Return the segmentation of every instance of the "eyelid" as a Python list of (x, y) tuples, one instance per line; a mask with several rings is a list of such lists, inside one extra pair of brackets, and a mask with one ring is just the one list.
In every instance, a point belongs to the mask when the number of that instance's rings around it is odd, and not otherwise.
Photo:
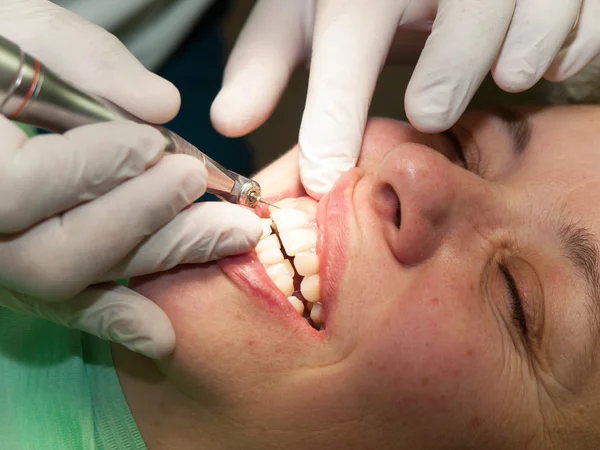
[(524, 339), (528, 340), (528, 324), (529, 322), (525, 304), (517, 286), (517, 284), (512, 274), (505, 263), (501, 261), (498, 266), (504, 277), (509, 292), (511, 297), (511, 315), (516, 324), (520, 329)]
[(529, 342), (537, 347), (541, 346), (543, 336), (545, 311), (544, 292), (542, 283), (533, 265), (521, 256), (506, 255), (502, 257), (502, 262), (507, 268), (512, 277), (521, 300), (524, 314), (527, 321), (528, 338)]
[(480, 151), (470, 131), (459, 123), (458, 123), (444, 133), (444, 136), (452, 142), (460, 155), (461, 161), (465, 169), (473, 173), (481, 176), (480, 163)]

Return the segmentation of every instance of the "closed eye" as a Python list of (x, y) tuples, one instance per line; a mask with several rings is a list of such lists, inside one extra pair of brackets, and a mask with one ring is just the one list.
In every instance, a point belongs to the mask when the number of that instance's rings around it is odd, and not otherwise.
[(509, 296), (511, 300), (511, 313), (513, 322), (517, 328), (519, 328), (523, 337), (528, 338), (528, 330), (526, 316), (524, 311), (523, 302), (520, 295), (514, 278), (506, 265), (502, 263), (498, 263), (499, 268), (505, 279)]

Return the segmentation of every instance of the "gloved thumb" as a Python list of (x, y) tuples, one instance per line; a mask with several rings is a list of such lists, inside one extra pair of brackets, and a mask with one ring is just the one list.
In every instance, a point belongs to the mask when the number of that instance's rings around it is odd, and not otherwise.
[(27, 295), (5, 289), (0, 289), (0, 305), (17, 312), (46, 319), (70, 328), (82, 330), (98, 337), (118, 343), (133, 351), (155, 359), (167, 356), (175, 347), (175, 333), (167, 316), (158, 306), (148, 299), (125, 287), (112, 282), (92, 286), (76, 296), (64, 302), (42, 302)]
[(180, 96), (174, 85), (149, 71), (135, 58), (117, 38), (105, 30), (68, 11), (45, 0), (20, 0), (0, 2), (0, 28), (2, 35), (18, 44), (23, 50), (38, 59), (50, 69), (63, 78), (81, 88), (115, 103), (141, 119), (154, 123), (164, 123), (176, 115), (180, 105)]

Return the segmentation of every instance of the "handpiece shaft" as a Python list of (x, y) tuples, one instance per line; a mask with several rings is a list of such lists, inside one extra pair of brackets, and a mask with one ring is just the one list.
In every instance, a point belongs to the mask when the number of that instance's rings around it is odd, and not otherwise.
[[(113, 120), (129, 120), (141, 123), (147, 123), (132, 115), (113, 103), (82, 91), (59, 77), (34, 58), (21, 50), (18, 45), (0, 35), (0, 112), (9, 118), (57, 133), (62, 133), (68, 130), (82, 125)], [(161, 125), (151, 125), (159, 130), (166, 140), (165, 151), (171, 153), (182, 153), (195, 157), (204, 163), (207, 171), (207, 191), (229, 202), (254, 207), (260, 200), (260, 186), (254, 181), (225, 168), (179, 136)]]

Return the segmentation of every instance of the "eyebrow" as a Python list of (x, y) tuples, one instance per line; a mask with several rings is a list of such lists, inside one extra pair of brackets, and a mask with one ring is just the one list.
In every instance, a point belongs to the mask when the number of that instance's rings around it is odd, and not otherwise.
[(529, 143), (532, 133), (532, 123), (528, 118), (511, 109), (503, 107), (498, 107), (490, 110), (492, 114), (501, 119), (508, 133), (511, 140), (513, 149), (516, 154), (519, 155), (523, 154)]
[(567, 222), (560, 227), (558, 235), (563, 247), (564, 254), (571, 263), (576, 269), (580, 277), (584, 279), (586, 283), (588, 294), (591, 300), (593, 314), (596, 324), (600, 325), (600, 273), (599, 269), (600, 257), (600, 252), (598, 248), (597, 241), (591, 231), (580, 224)]

